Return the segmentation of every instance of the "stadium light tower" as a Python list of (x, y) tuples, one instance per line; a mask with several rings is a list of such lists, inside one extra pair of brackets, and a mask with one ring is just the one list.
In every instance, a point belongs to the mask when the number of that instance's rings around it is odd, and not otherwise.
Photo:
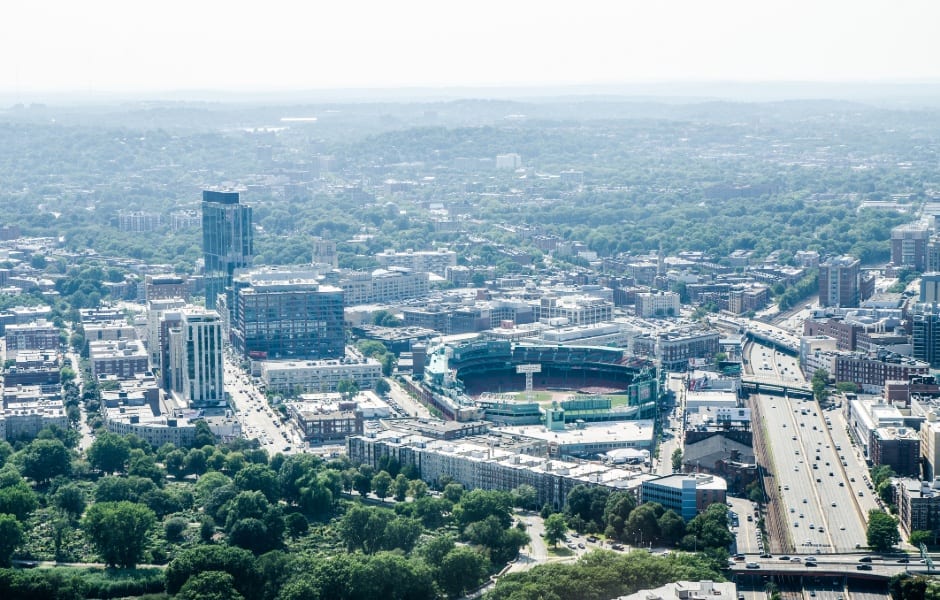
[(525, 375), (526, 381), (526, 400), (530, 402), (532, 401), (533, 374), (541, 372), (541, 364), (526, 364), (517, 366), (517, 373)]

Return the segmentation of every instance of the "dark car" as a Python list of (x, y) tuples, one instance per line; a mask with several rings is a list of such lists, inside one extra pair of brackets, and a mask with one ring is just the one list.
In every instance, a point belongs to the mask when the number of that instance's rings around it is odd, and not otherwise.
[(869, 564), (858, 564), (857, 566), (856, 564), (856, 569), (862, 571), (871, 571), (873, 567)]
[(909, 559), (905, 557), (906, 558), (902, 558), (897, 561), (898, 564), (907, 564), (911, 561)]
[(865, 556), (861, 558), (860, 558), (858, 562), (863, 563), (871, 563), (872, 561), (872, 557), (870, 556)]

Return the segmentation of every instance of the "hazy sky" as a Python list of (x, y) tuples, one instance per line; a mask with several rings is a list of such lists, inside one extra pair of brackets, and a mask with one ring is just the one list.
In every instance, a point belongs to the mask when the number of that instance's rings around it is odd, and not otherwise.
[(661, 81), (813, 81), (940, 80), (940, 1), (746, 0), (579, 0), (250, 0), (6, 0), (0, 10), (0, 91), (20, 93), (38, 90), (99, 91), (244, 90), (286, 90), (361, 87), (595, 84)]

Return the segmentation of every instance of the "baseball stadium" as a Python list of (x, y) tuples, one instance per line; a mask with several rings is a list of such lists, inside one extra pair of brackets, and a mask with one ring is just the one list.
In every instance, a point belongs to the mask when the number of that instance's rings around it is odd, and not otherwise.
[(459, 391), (461, 396), (456, 403), (464, 405), (471, 402), (485, 410), (487, 419), (513, 424), (520, 424), (537, 418), (539, 408), (556, 403), (569, 407), (570, 417), (593, 421), (597, 420), (652, 417), (657, 393), (656, 370), (652, 362), (628, 356), (622, 348), (525, 344), (499, 340), (475, 340), (432, 349), (426, 373), (427, 381), (435, 388)]

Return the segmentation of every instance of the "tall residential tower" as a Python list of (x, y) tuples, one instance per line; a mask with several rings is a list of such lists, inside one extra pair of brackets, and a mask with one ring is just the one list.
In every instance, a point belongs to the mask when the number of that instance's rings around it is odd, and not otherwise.
[(252, 207), (240, 204), (238, 192), (222, 192), (205, 190), (203, 194), (202, 209), (202, 225), (206, 299), (205, 306), (210, 309), (215, 309), (218, 295), (231, 289), (233, 272), (237, 269), (249, 266), (253, 252)]
[(821, 307), (858, 307), (860, 299), (859, 281), (860, 269), (860, 260), (849, 256), (843, 256), (830, 259), (825, 263), (820, 265), (818, 278), (819, 288), (819, 303)]
[(205, 407), (222, 405), (225, 401), (222, 335), (222, 324), (218, 313), (198, 307), (185, 307), (179, 310), (180, 316), (178, 324), (169, 332), (170, 344), (171, 381), (174, 393), (192, 407)]

